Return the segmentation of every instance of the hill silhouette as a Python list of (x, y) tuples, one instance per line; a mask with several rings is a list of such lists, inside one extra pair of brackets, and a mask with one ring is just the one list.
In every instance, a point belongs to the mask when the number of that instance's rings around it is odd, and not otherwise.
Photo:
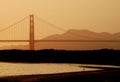
[(81, 30), (75, 29), (71, 29), (66, 32), (62, 34), (57, 35), (59, 34), (57, 34), (49, 36), (43, 39), (46, 40), (120, 40), (120, 33), (110, 34), (112, 33), (102, 32), (100, 33), (94, 32), (87, 30)]

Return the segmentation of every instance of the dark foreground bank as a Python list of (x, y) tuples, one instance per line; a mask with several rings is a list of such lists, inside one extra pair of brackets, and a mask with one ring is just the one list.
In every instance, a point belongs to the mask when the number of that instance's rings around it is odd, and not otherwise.
[(120, 50), (105, 49), (97, 50), (93, 50), (79, 51), (79, 50), (74, 51), (66, 50), (68, 51), (64, 50), (55, 50), (51, 49), (49, 50), (38, 50), (34, 51), (33, 49), (33, 51), (25, 50), (1, 50), (0, 53), (0, 61), (5, 62), (16, 62), (33, 63), (40, 63), (44, 62), (49, 63), (73, 63), (94, 64), (98, 64), (115, 65), (120, 65)]
[(54, 74), (38, 75), (30, 75), (16, 76), (8, 77), (0, 78), (0, 82), (120, 82), (120, 69), (113, 69), (111, 70), (101, 70), (97, 71), (83, 72), (78, 72), (68, 73)]

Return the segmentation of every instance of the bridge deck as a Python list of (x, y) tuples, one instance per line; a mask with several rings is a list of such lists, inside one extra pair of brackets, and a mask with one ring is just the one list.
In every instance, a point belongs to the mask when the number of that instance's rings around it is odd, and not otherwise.
[[(34, 40), (34, 42), (120, 42), (120, 40)], [(29, 40), (0, 40), (0, 42), (29, 42)]]

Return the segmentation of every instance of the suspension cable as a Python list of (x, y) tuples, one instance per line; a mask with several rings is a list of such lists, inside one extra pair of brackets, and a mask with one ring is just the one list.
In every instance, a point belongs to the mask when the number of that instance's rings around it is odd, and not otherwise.
[(27, 18), (29, 17), (27, 16), (22, 19), (13, 24), (10, 25), (2, 29), (0, 29), (0, 32), (2, 32), (9, 29), (10, 28), (18, 24), (23, 21)]

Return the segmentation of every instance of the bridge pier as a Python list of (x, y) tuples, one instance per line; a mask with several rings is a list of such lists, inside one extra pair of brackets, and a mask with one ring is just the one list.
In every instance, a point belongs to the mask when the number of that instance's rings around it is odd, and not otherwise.
[(34, 15), (32, 15), (34, 14), (30, 15), (30, 29), (29, 42), (29, 48), (30, 50), (34, 50)]

